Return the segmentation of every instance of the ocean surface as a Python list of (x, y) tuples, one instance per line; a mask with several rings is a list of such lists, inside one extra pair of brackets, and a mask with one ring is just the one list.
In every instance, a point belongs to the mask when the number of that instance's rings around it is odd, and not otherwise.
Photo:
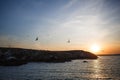
[[(74, 60), (70, 62), (60, 63), (29, 63), (24, 65), (18, 66), (0, 66), (0, 80), (120, 80), (120, 56), (98, 56), (100, 57), (96, 60)], [(88, 62), (83, 62), (83, 61), (87, 61)]]

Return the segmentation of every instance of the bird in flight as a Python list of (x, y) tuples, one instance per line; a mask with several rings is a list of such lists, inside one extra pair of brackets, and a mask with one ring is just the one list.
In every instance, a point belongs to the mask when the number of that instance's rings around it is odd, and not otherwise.
[(67, 43), (70, 43), (70, 40), (68, 40)]
[(35, 41), (39, 40), (38, 39), (38, 37), (36, 37)]

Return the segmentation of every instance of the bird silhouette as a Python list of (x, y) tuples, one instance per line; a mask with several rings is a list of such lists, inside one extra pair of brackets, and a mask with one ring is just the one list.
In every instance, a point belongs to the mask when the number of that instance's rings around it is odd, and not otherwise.
[(38, 39), (38, 37), (36, 37), (35, 41), (39, 40)]
[(67, 43), (70, 43), (70, 40), (68, 40)]

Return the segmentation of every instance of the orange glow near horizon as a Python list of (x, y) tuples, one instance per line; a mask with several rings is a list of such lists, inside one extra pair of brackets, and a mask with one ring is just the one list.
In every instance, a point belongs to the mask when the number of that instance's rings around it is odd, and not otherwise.
[[(34, 45), (31, 44), (33, 43), (26, 44), (28, 43), (22, 44), (23, 43), (18, 43), (11, 46), (12, 47), (25, 48), (30, 49), (45, 50), (59, 51), (72, 50), (81, 50), (88, 51), (97, 55), (101, 55), (112, 54), (119, 54), (120, 52), (120, 48), (119, 44), (118, 46), (110, 44), (105, 43), (101, 42), (103, 43), (100, 42), (96, 43), (98, 42), (94, 43), (90, 44), (90, 43), (85, 45), (85, 44), (81, 46), (82, 45), (76, 44), (74, 44), (72, 43), (64, 45), (61, 44), (57, 45), (59, 44), (52, 46), (54, 45), (50, 44), (46, 46), (47, 45), (42, 45), (42, 46), (37, 42), (38, 43), (34, 43)], [(31, 45), (33, 46), (29, 46), (30, 45)]]
[(92, 44), (90, 47), (90, 51), (96, 54), (98, 54), (101, 50), (101, 46), (97, 44)]

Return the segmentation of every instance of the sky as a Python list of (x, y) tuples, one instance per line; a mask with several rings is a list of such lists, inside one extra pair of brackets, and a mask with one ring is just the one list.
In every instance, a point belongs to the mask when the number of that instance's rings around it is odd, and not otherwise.
[[(100, 53), (120, 53), (120, 0), (0, 0), (0, 46), (3, 47), (16, 47), (32, 49), (36, 49), (55, 50), (84, 50), (89, 51), (91, 46), (95, 44), (97, 44), (101, 49)], [(35, 41), (36, 37), (38, 37), (38, 41)], [(70, 43), (66, 42), (70, 39)]]

